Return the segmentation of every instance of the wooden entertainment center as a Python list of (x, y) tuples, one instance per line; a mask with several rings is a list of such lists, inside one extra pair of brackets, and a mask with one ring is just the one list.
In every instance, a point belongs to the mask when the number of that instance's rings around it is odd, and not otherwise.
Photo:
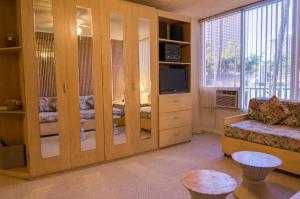
[[(167, 38), (159, 38), (159, 43), (168, 43), (180, 45), (182, 53), (180, 61), (159, 61), (159, 69), (164, 68), (175, 67), (184, 68), (187, 73), (186, 83), (187, 87), (187, 91), (180, 93), (160, 93), (159, 98), (159, 147), (164, 147), (188, 141), (190, 141), (192, 137), (192, 105), (191, 82), (191, 19), (187, 17), (184, 17), (176, 15), (175, 14), (163, 11), (158, 11), (158, 17), (160, 22), (167, 24)], [(182, 27), (183, 33), (183, 39), (179, 41), (180, 40), (172, 40), (170, 37), (170, 27), (173, 23)]]

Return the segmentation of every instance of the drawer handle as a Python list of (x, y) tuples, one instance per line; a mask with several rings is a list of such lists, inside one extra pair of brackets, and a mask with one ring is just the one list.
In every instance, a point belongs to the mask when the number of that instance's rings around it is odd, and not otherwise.
[(179, 119), (180, 118), (176, 116), (172, 118), (174, 119), (175, 120)]
[(173, 133), (174, 136), (178, 137), (179, 135), (179, 133)]
[(177, 100), (172, 101), (175, 103), (179, 103), (179, 101)]

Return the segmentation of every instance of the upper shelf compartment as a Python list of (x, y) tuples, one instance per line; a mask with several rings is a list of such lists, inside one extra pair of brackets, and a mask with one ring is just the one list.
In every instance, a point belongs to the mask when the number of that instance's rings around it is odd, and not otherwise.
[(163, 11), (158, 11), (159, 23), (159, 41), (162, 42), (172, 43), (182, 45), (189, 45), (191, 44), (191, 40), (190, 33), (191, 35), (190, 27), (191, 29), (190, 22), (191, 22), (190, 18), (177, 15), (169, 12)]

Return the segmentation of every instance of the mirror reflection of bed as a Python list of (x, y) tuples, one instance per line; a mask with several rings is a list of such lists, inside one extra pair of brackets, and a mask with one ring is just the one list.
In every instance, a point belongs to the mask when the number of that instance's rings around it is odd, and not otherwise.
[[(34, 0), (35, 28), (37, 59), (38, 64), (39, 92), (39, 115), (40, 123), (41, 153), (43, 158), (57, 156), (60, 154), (59, 143), (60, 134), (59, 129), (59, 104), (57, 99), (56, 86), (56, 74), (55, 67), (60, 67), (55, 65), (54, 42), (52, 7), (52, 0)], [(81, 140), (81, 151), (91, 150), (96, 148), (96, 122), (94, 96), (92, 74), (92, 52), (93, 48), (92, 39), (92, 22), (91, 11), (89, 8), (77, 7), (77, 16), (78, 51), (79, 87), (80, 127), (78, 134)], [(112, 69), (112, 95), (113, 139), (115, 145), (126, 143), (126, 116), (125, 87), (125, 70), (123, 53), (123, 21), (121, 17), (117, 16), (111, 16), (111, 37)], [(150, 61), (150, 24), (148, 20), (139, 19), (139, 41), (140, 51), (139, 55), (140, 89), (140, 139), (151, 139), (151, 94)]]

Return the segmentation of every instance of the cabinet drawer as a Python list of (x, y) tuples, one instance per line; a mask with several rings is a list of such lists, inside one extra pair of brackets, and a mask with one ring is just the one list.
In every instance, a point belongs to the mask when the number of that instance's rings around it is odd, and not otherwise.
[(192, 123), (192, 114), (191, 110), (186, 110), (184, 111), (179, 111), (164, 113), (160, 113), (159, 118), (159, 130), (164, 130), (179, 127), (189, 125), (193, 124)]
[(184, 127), (183, 127), (172, 129), (161, 131), (160, 130), (159, 139), (159, 147), (163, 147), (184, 142), (191, 140), (192, 132), (192, 127), (190, 126), (186, 126)]
[(190, 109), (192, 108), (192, 95), (190, 94), (173, 94), (171, 95), (160, 95), (159, 98), (159, 111), (160, 113), (167, 112), (183, 110)]

